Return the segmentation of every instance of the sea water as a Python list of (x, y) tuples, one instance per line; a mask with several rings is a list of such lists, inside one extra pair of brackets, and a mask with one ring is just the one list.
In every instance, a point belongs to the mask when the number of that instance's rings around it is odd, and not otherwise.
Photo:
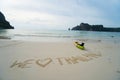
[(74, 31), (70, 30), (72, 31), (66, 30), (22, 30), (15, 29), (11, 30), (0, 30), (0, 39), (5, 39), (16, 40), (31, 41), (51, 41), (49, 42), (54, 41), (61, 41), (76, 40), (82, 40), (80, 41), (84, 40), (83, 41), (87, 40), (91, 41), (94, 40), (92, 41), (99, 40), (110, 41), (114, 41), (119, 42), (120, 40), (120, 32), (105, 32), (89, 31)]

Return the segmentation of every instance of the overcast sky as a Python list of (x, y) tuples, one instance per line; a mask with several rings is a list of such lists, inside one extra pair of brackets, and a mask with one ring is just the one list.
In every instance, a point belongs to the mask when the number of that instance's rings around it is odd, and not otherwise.
[(52, 29), (66, 29), (70, 27), (71, 28), (83, 22), (91, 24), (102, 24), (106, 27), (120, 27), (120, 0), (1, 0), (0, 3), (0, 11), (2, 11), (6, 17), (7, 20), (16, 28), (32, 28), (41, 29), (45, 28)]

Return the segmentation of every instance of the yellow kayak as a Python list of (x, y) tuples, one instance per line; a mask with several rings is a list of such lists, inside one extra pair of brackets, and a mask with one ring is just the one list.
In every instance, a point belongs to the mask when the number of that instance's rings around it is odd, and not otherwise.
[(85, 49), (84, 46), (83, 46), (77, 42), (75, 42), (75, 46), (80, 49), (83, 50)]

